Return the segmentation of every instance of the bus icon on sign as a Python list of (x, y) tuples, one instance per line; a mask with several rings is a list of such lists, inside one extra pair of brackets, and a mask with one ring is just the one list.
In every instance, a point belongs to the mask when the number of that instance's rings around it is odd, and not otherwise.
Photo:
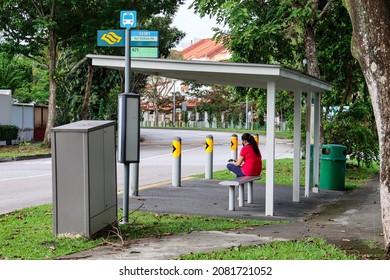
[(137, 15), (136, 11), (121, 11), (120, 18), (120, 26), (123, 28), (131, 28), (136, 27), (136, 19)]
[(134, 15), (132, 13), (126, 12), (128, 13), (124, 13), (123, 18), (123, 24), (126, 25), (131, 25), (131, 27), (134, 23)]

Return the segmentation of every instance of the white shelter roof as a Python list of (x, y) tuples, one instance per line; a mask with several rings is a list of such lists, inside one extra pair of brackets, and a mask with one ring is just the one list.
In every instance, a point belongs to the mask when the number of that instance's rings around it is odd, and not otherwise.
[[(239, 63), (179, 60), (161, 59), (141, 59), (131, 58), (131, 71), (143, 74), (161, 76), (206, 84), (218, 84), (244, 87), (267, 88), (267, 82), (275, 82), (277, 91), (283, 90), (290, 91), (315, 92), (322, 92), (331, 90), (332, 85), (328, 83), (297, 71), (279, 65)], [(91, 54), (86, 56), (92, 59), (93, 66), (99, 66), (121, 70), (125, 70), (125, 56), (94, 55)]]

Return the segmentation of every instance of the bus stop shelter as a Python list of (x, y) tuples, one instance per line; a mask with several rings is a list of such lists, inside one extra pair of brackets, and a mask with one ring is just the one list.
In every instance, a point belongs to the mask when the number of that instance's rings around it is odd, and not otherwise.
[[(131, 59), (131, 71), (148, 75), (160, 76), (205, 84), (214, 84), (267, 89), (267, 107), (266, 120), (267, 124), (266, 139), (266, 146), (267, 156), (266, 167), (265, 216), (274, 216), (274, 196), (275, 174), (274, 170), (275, 156), (275, 118), (276, 114), (275, 105), (278, 91), (289, 91), (294, 93), (294, 156), (292, 202), (300, 202), (300, 165), (301, 143), (301, 108), (303, 93), (306, 93), (306, 111), (307, 117), (306, 133), (305, 196), (310, 196), (310, 145), (314, 144), (313, 157), (313, 191), (318, 191), (319, 179), (320, 123), (320, 105), (321, 93), (332, 89), (332, 85), (324, 81), (280, 65), (199, 61), (158, 59)], [(92, 65), (121, 70), (125, 70), (125, 57), (119, 56), (95, 55), (89, 54), (88, 58), (92, 59)], [(313, 143), (311, 143), (311, 128), (313, 137)], [(312, 129), (310, 123), (314, 124)]]

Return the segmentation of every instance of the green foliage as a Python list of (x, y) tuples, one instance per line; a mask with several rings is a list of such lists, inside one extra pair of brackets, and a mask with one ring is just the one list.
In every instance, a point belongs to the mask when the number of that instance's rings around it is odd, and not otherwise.
[(24, 90), (28, 91), (32, 80), (32, 75), (31, 66), (23, 57), (19, 56), (13, 56), (9, 54), (4, 52), (0, 52), (0, 88), (5, 89), (9, 89), (13, 92), (13, 96), (17, 95), (17, 93)]
[[(214, 85), (210, 89), (203, 92), (201, 100), (198, 104), (197, 110), (200, 112), (207, 112), (210, 126), (214, 118), (217, 122), (217, 127), (221, 127), (222, 117), (223, 113), (227, 110), (232, 107), (231, 101), (232, 101), (231, 97), (231, 93), (227, 91), (225, 87), (216, 85)], [(228, 111), (227, 115), (230, 116), (232, 112)], [(229, 117), (227, 119), (229, 122)]]
[(13, 125), (0, 125), (0, 141), (6, 141), (7, 145), (10, 145), (12, 140), (16, 140), (18, 137), (19, 128), (17, 126)]
[[(282, 0), (260, 1), (250, 0), (246, 1), (232, 0), (225, 1), (203, 0), (195, 0), (193, 6), (203, 16), (208, 14), (215, 16), (220, 24), (225, 24), (224, 28), (215, 29), (216, 38), (222, 41), (233, 53), (233, 61), (257, 63), (278, 63), (302, 71), (308, 71), (307, 66), (303, 61), (308, 59), (304, 44), (308, 30), (314, 29), (316, 51), (315, 56), (318, 61), (320, 77), (334, 85), (332, 91), (322, 94), (321, 103), (324, 108), (323, 117), (323, 128), (325, 141), (329, 143), (340, 143), (348, 146), (350, 154), (360, 162), (367, 164), (378, 158), (378, 147), (375, 124), (371, 108), (371, 101), (368, 95), (363, 74), (356, 60), (351, 55), (351, 41), (352, 27), (347, 10), (343, 7), (341, 1), (310, 1)], [(277, 114), (288, 122), (290, 129), (293, 123), (293, 99), (289, 93), (278, 93), (277, 104)], [(242, 97), (251, 92), (256, 93), (258, 116), (264, 115), (266, 106), (265, 94), (261, 90), (243, 89), (237, 89), (236, 94)], [(366, 111), (362, 122), (358, 112)], [(303, 117), (303, 128), (305, 120)]]
[[(117, 113), (117, 97), (120, 92), (121, 74), (117, 71), (104, 68), (99, 68), (93, 67), (93, 77), (90, 97), (87, 108), (88, 117), (93, 120), (104, 119), (115, 120)], [(71, 73), (67, 75), (63, 76), (59, 85), (57, 99), (57, 118), (56, 123), (59, 125), (82, 119), (82, 113), (83, 103), (85, 102), (86, 86), (88, 75), (88, 64), (86, 61)], [(67, 58), (63, 57), (65, 61)]]
[(47, 70), (43, 69), (34, 61), (32, 61), (21, 55), (15, 55), (13, 56), (7, 53), (1, 52), (0, 55), (0, 88), (11, 89), (13, 93), (13, 98), (17, 100), (20, 103), (33, 103), (41, 105), (47, 104), (49, 93), (49, 76)]
[(96, 47), (96, 32), (97, 28), (101, 29), (118, 28), (120, 11), (131, 8), (138, 11), (139, 15), (139, 26), (154, 15), (161, 14), (165, 16), (172, 16), (182, 1), (178, 0), (161, 0), (157, 1), (153, 0), (133, 1), (129, 5), (129, 1), (121, 0), (111, 0), (93, 1), (81, 0), (67, 1), (63, 0), (54, 2), (50, 1), (35, 3), (31, 1), (17, 0), (19, 1), (3, 1), (0, 11), (0, 29), (3, 33), (3, 46), (8, 47), (8, 50), (14, 52), (21, 52), (30, 56), (42, 56), (42, 48), (47, 47), (49, 38), (53, 39), (64, 48), (71, 46), (75, 49), (78, 49), (80, 54), (84, 55)]
[(379, 162), (379, 144), (374, 117), (370, 103), (357, 101), (348, 108), (344, 108), (344, 110), (333, 116), (329, 114), (325, 122), (324, 120), (325, 140), (328, 143), (338, 143), (347, 146), (349, 155), (353, 158), (357, 160), (359, 167), (362, 162), (367, 166), (371, 165), (373, 161)]
[[(123, 0), (111, 0), (95, 1), (79, 0), (67, 1), (63, 0), (55, 1), (3, 1), (0, 7), (0, 30), (2, 37), (0, 44), (0, 49), (12, 54), (22, 54), (38, 63), (43, 68), (48, 70), (50, 96), (49, 103), (48, 129), (54, 124), (56, 116), (60, 116), (56, 123), (67, 122), (79, 118), (78, 110), (76, 106), (82, 102), (83, 91), (73, 92), (70, 97), (63, 96), (76, 86), (63, 84), (71, 80), (69, 76), (86, 60), (85, 54), (97, 52), (96, 39), (96, 30), (118, 28), (120, 11), (131, 8), (138, 11), (139, 17), (138, 27), (142, 28), (145, 26), (152, 27), (158, 24), (161, 29), (160, 51), (164, 56), (169, 53), (168, 48), (182, 38), (184, 34), (176, 29), (171, 29), (165, 24), (170, 24), (172, 16), (177, 10), (178, 4), (182, 4), (182, 0), (147, 0), (130, 2)], [(105, 108), (113, 106), (107, 104), (107, 99), (95, 96), (90, 99), (97, 101), (93, 105), (99, 118), (106, 114)], [(105, 53), (119, 53), (123, 54), (124, 50), (117, 50), (120, 48), (106, 48), (98, 52)], [(79, 76), (78, 86), (86, 84), (88, 75)], [(24, 90), (19, 96), (20, 100), (28, 101), (28, 91)], [(56, 103), (57, 99), (57, 88), (64, 101)], [(122, 87), (120, 82), (110, 88)], [(65, 108), (59, 108), (59, 115), (54, 111), (61, 106)], [(48, 144), (50, 139), (46, 137), (44, 142)], [(154, 16), (159, 17), (154, 20), (149, 20)], [(105, 94), (100, 92), (96, 95)], [(91, 118), (95, 118), (94, 114)]]
[(286, 12), (287, 6), (279, 1), (275, 0), (267, 1), (239, 1), (235, 0), (223, 1), (199, 0), (194, 2), (193, 6), (201, 15), (210, 14), (214, 15), (219, 23), (225, 25), (226, 29), (219, 28), (215, 29), (217, 39), (223, 41), (226, 45), (233, 53), (232, 61), (240, 62), (267, 63), (284, 63), (292, 59), (295, 52), (295, 46), (289, 43), (290, 39), (283, 34), (286, 27)]

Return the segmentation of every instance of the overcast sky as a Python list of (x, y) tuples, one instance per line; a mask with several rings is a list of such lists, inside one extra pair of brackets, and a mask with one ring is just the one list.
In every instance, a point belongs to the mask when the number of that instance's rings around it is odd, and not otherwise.
[(187, 35), (182, 41), (181, 43), (186, 42), (191, 42), (192, 39), (199, 38), (201, 39), (206, 38), (210, 38), (213, 36), (212, 27), (216, 27), (217, 25), (214, 19), (210, 19), (208, 15), (202, 18), (191, 9), (191, 10), (188, 9), (189, 5), (194, 1), (192, 0), (187, 0), (184, 4), (180, 6), (180, 8), (173, 21), (173, 26), (175, 26), (180, 30), (184, 31)]

